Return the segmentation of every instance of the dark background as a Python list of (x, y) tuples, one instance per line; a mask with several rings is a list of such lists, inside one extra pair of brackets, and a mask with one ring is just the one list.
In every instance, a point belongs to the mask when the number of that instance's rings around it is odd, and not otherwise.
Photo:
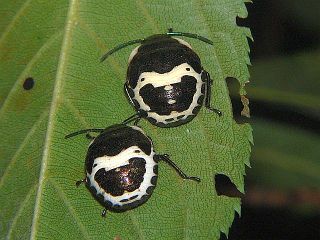
[[(250, 102), (251, 117), (248, 121), (240, 117), (242, 106), (237, 93), (236, 81), (228, 78), (228, 84), (233, 105), (234, 114), (238, 122), (246, 121), (252, 124), (255, 144), (251, 159), (251, 168), (247, 168), (246, 185), (246, 194), (242, 199), (242, 217), (237, 216), (230, 230), (228, 239), (320, 239), (320, 140), (319, 135), (320, 101), (318, 93), (320, 89), (320, 1), (259, 0), (247, 5), (249, 14), (247, 19), (237, 19), (238, 25), (250, 27), (255, 42), (250, 42), (252, 67), (249, 67), (251, 75), (251, 81), (247, 88), (247, 92)], [(222, 234), (221, 239), (226, 239), (226, 235)]]

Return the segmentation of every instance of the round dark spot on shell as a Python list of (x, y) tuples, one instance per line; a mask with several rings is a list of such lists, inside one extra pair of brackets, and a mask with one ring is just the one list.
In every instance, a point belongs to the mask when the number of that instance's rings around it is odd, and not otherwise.
[(131, 197), (130, 196), (129, 200), (132, 200), (138, 197), (138, 195), (135, 195)]
[(35, 81), (34, 80), (32, 77), (27, 77), (29, 78), (26, 78), (23, 84), (23, 88), (26, 90), (31, 90), (34, 86)]
[(147, 195), (145, 195), (141, 197), (141, 202), (144, 202), (148, 200), (149, 196)]
[(145, 78), (141, 78), (141, 82), (145, 80)]
[(153, 168), (153, 172), (156, 174), (158, 174), (158, 165), (155, 165)]
[(150, 193), (151, 195), (153, 191), (155, 187), (155, 186), (151, 186), (147, 188), (146, 193), (150, 195)]
[(148, 115), (146, 111), (140, 109), (140, 115), (142, 118), (146, 118)]
[(186, 68), (187, 71), (190, 71), (190, 68)]
[(165, 119), (166, 122), (170, 122), (174, 121), (174, 118), (168, 118), (170, 119)]
[(120, 200), (120, 202), (126, 202), (130, 200), (128, 199), (124, 199)]
[(199, 105), (203, 105), (202, 104), (204, 100), (204, 95), (200, 95), (198, 99), (197, 98), (197, 102)]
[(152, 117), (148, 117), (148, 119), (152, 124), (156, 124), (157, 122), (157, 120)]
[(205, 92), (205, 84), (202, 84), (201, 89), (201, 93), (204, 94)]
[(161, 127), (168, 127), (168, 125), (164, 123), (160, 122), (156, 122), (155, 125)]
[(105, 206), (108, 207), (112, 207), (113, 206), (112, 202), (111, 202), (107, 200), (107, 201), (104, 202)]
[(155, 185), (157, 181), (157, 176), (153, 176), (151, 179), (151, 184)]
[(199, 105), (195, 107), (192, 111), (193, 114), (197, 114), (199, 111), (201, 107), (201, 105)]
[(134, 105), (136, 109), (139, 109), (140, 108), (140, 104), (139, 103), (136, 99), (132, 99)]
[(138, 150), (133, 151), (136, 153), (140, 153), (142, 151)]

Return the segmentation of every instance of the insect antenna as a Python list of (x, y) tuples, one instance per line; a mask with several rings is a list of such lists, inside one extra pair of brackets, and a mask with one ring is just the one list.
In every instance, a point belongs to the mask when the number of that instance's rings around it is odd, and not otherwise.
[(85, 129), (74, 132), (69, 134), (65, 136), (65, 140), (66, 139), (82, 134), (92, 132), (96, 132), (100, 133), (104, 131), (104, 129), (100, 128), (95, 128), (91, 129)]
[(181, 36), (197, 39), (206, 43), (207, 43), (211, 45), (213, 45), (213, 42), (210, 40), (204, 37), (197, 34), (190, 33), (178, 32), (174, 32), (171, 27), (168, 32), (166, 34), (170, 36)]
[(102, 62), (109, 56), (115, 52), (121, 49), (134, 44), (139, 43), (141, 43), (145, 40), (143, 39), (135, 39), (137, 40), (133, 40), (120, 44), (112, 49), (106, 53), (100, 58), (100, 62)]

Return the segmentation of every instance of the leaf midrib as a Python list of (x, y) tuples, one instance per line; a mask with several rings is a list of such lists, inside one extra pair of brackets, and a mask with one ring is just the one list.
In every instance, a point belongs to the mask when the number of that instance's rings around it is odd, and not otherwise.
[(78, 0), (71, 0), (70, 3), (65, 26), (64, 33), (59, 60), (56, 76), (56, 80), (54, 86), (53, 96), (49, 114), (49, 118), (47, 130), (46, 134), (45, 143), (43, 154), (41, 162), (41, 168), (39, 177), (39, 181), (35, 204), (34, 213), (32, 222), (30, 239), (36, 239), (40, 209), (41, 198), (43, 194), (43, 190), (46, 170), (47, 170), (49, 153), (50, 149), (52, 136), (54, 127), (54, 119), (56, 114), (58, 103), (60, 98), (63, 76), (64, 69), (66, 65), (66, 60), (68, 52), (70, 48), (71, 38), (73, 31), (73, 27), (77, 17), (76, 12), (77, 12)]

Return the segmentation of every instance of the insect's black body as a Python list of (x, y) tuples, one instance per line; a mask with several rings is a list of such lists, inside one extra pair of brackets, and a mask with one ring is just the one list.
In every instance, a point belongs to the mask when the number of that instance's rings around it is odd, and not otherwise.
[(189, 44), (180, 39), (174, 38), (167, 35), (156, 35), (148, 38), (139, 47), (134, 50), (129, 59), (129, 64), (127, 74), (127, 80), (125, 84), (125, 88), (136, 110), (140, 112), (141, 116), (145, 117), (152, 123), (160, 127), (172, 127), (181, 125), (192, 120), (197, 114), (202, 106), (205, 92), (205, 81), (202, 80), (203, 71), (200, 59), (196, 53), (192, 50)]
[(142, 204), (147, 201), (156, 185), (158, 168), (157, 162), (153, 159), (154, 153), (151, 140), (144, 134), (140, 128), (134, 127), (129, 127), (125, 125), (115, 125), (108, 128), (93, 140), (89, 147), (87, 154), (85, 163), (87, 175), (87, 186), (96, 198), (109, 210), (119, 212), (134, 208)]
[(220, 115), (220, 111), (210, 107), (211, 81), (209, 74), (203, 68), (199, 57), (193, 50), (189, 44), (183, 40), (172, 36), (185, 36), (198, 39), (206, 43), (213, 44), (210, 40), (195, 34), (174, 32), (170, 31), (166, 34), (157, 34), (144, 39), (139, 39), (127, 42), (116, 47), (107, 53), (102, 57), (102, 61), (115, 52), (124, 47), (137, 43), (142, 44), (133, 50), (129, 57), (129, 61), (126, 81), (124, 87), (127, 96), (137, 112), (136, 117), (132, 116), (123, 122), (127, 123), (135, 119), (145, 118), (155, 125), (161, 127), (174, 127), (191, 121), (198, 113), (203, 104), (209, 109), (215, 111)]
[(138, 127), (119, 124), (121, 125), (114, 125), (105, 129), (86, 129), (67, 135), (66, 138), (72, 137), (82, 133), (95, 132), (101, 132), (98, 136), (94, 138), (89, 147), (86, 157), (85, 165), (86, 173), (86, 179), (77, 182), (77, 185), (84, 181), (87, 187), (95, 198), (108, 210), (115, 212), (123, 212), (137, 207), (146, 202), (150, 197), (157, 183), (158, 171), (158, 162), (162, 160), (166, 162), (174, 168), (179, 173), (182, 178), (200, 181), (198, 177), (189, 177), (185, 174), (169, 159), (168, 155), (158, 155), (154, 153), (152, 140)]
[(200, 59), (196, 53), (192, 50), (190, 45), (186, 42), (180, 39), (171, 37), (165, 34), (161, 35), (154, 35), (145, 39), (140, 46), (133, 50), (129, 58), (129, 64), (127, 72), (127, 80), (131, 87), (135, 88), (137, 84), (140, 75), (145, 72), (154, 72), (162, 74), (170, 72), (173, 68), (182, 64), (186, 63), (193, 67), (196, 72), (200, 74), (202, 70), (201, 63)]

